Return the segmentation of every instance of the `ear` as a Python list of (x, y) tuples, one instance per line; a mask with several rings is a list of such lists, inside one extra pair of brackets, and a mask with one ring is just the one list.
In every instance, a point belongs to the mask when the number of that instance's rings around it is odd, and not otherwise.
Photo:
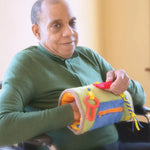
[(33, 24), (32, 26), (32, 30), (33, 34), (37, 37), (38, 40), (42, 39), (40, 37), (40, 28), (37, 24)]

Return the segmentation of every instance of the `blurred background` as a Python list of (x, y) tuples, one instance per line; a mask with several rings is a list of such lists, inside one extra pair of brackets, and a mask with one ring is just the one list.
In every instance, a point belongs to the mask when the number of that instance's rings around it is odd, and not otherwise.
[[(77, 17), (78, 30), (79, 34), (79, 45), (84, 46), (91, 48), (96, 51), (106, 59), (114, 68), (119, 69), (124, 69), (132, 79), (139, 81), (142, 85), (145, 91), (147, 98), (146, 106), (150, 106), (150, 71), (146, 71), (146, 68), (150, 68), (150, 0), (70, 0)], [(0, 80), (2, 80), (6, 69), (12, 58), (16, 53), (27, 47), (31, 45), (38, 45), (38, 41), (36, 39), (33, 35), (31, 30), (30, 13), (31, 8), (35, 0), (0, 0), (0, 19), (1, 17), (0, 26)]]

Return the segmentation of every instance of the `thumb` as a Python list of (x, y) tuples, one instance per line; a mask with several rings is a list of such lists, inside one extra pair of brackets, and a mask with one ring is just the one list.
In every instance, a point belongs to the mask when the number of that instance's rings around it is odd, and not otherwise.
[(115, 75), (114, 71), (109, 71), (108, 73), (107, 71), (106, 78), (106, 82), (110, 82), (114, 81), (115, 77)]

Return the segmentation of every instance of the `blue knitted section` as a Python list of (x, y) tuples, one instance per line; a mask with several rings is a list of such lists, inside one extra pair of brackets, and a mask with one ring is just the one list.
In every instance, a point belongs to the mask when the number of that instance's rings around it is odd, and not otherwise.
[(123, 107), (123, 99), (118, 100), (112, 101), (100, 103), (100, 106), (98, 108), (97, 115), (96, 113), (95, 121), (93, 125), (90, 129), (89, 131), (93, 130), (97, 128), (100, 128), (107, 125), (112, 124), (119, 122), (123, 114), (123, 110), (122, 112), (108, 113), (99, 117), (99, 112), (114, 108)]

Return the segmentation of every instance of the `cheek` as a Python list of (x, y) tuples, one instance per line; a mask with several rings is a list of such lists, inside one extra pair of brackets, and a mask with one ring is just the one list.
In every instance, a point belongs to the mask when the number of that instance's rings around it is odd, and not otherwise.
[(47, 36), (45, 32), (41, 32), (40, 36), (41, 38), (41, 40), (44, 44), (47, 40)]
[(59, 37), (58, 39), (57, 35), (55, 35), (49, 34), (47, 37), (47, 39), (50, 43), (54, 44), (58, 44), (56, 43), (59, 42)]
[(79, 36), (77, 31), (75, 31), (76, 44), (77, 46), (78, 42), (78, 36)]
[(59, 44), (59, 37), (56, 35), (48, 35), (46, 40), (46, 44), (53, 49), (57, 49), (59, 45), (58, 42)]

